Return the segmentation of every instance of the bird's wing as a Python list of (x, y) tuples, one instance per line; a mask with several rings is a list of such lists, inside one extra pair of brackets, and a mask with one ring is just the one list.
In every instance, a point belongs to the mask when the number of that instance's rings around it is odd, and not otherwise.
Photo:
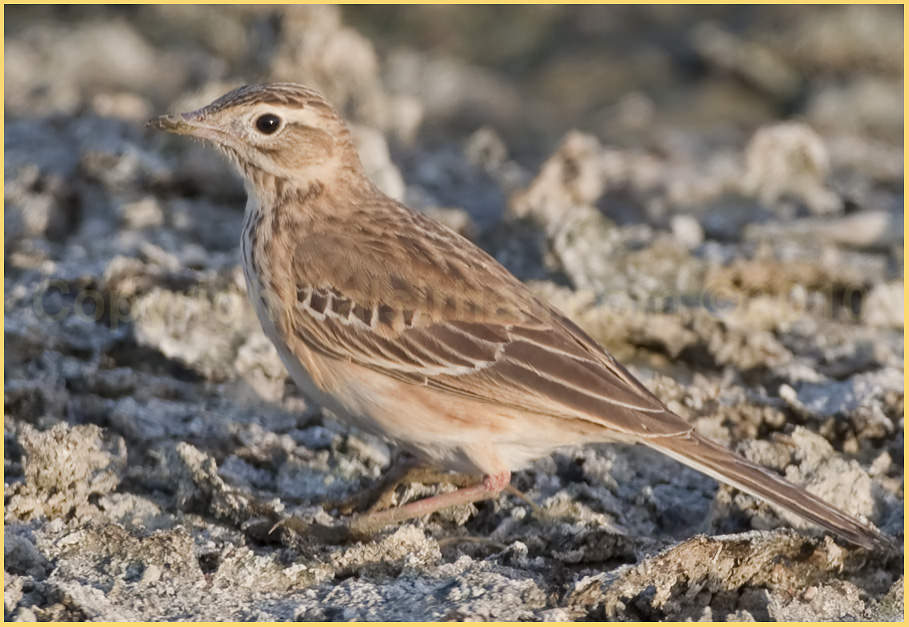
[(293, 333), (313, 351), (341, 360), (350, 361), (407, 382), (493, 404), (505, 405), (534, 413), (585, 420), (634, 439), (687, 433), (691, 425), (673, 414), (609, 354), (567, 318), (541, 302), (495, 260), (466, 239), (420, 215), (398, 213), (383, 223), (380, 215), (350, 226), (353, 232), (333, 231), (310, 234), (297, 246), (293, 262), (297, 303), (286, 319)]

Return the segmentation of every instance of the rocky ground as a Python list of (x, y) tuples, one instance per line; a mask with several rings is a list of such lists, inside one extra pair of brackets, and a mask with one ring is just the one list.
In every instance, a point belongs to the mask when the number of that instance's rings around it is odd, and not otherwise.
[[(5, 32), (4, 603), (6, 620), (578, 620), (902, 620), (902, 555), (880, 556), (841, 544), (734, 490), (644, 449), (594, 445), (562, 451), (514, 475), (515, 494), (389, 529), (370, 541), (342, 543), (304, 533), (306, 523), (334, 524), (342, 516), (321, 504), (348, 496), (379, 478), (395, 451), (310, 406), (294, 388), (245, 299), (237, 247), (244, 198), (241, 185), (210, 150), (143, 129), (150, 115), (201, 105), (237, 84), (268, 78), (300, 80), (320, 87), (352, 120), (365, 164), (383, 189), (471, 237), (588, 330), (698, 429), (903, 539), (903, 156), (901, 7), (397, 7), (165, 7), (6, 7)], [(399, 501), (451, 487), (411, 484), (399, 492)]]

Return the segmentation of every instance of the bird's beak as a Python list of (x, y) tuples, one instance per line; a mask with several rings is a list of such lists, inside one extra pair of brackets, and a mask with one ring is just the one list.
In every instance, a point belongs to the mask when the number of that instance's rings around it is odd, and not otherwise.
[(168, 132), (184, 135), (193, 135), (200, 136), (205, 127), (200, 124), (197, 116), (192, 113), (184, 113), (182, 114), (168, 114), (157, 117), (150, 120), (146, 123), (146, 127), (154, 128)]
[(191, 112), (176, 114), (167, 114), (151, 119), (146, 123), (146, 127), (154, 128), (175, 134), (191, 136), (218, 144), (229, 143), (229, 138), (223, 131), (207, 122), (203, 109)]

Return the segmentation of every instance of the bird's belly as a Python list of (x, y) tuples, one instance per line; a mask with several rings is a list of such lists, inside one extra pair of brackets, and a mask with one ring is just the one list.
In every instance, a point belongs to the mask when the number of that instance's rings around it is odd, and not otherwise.
[(390, 440), (441, 468), (460, 472), (490, 474), (518, 469), (559, 447), (580, 441), (583, 437), (562, 420), (495, 406), (440, 392), (424, 386), (406, 383), (356, 364), (315, 353), (295, 336), (286, 338), (278, 331), (271, 313), (260, 295), (257, 281), (251, 276), (247, 286), (250, 298), (266, 336), (271, 340), (292, 379), (307, 399), (334, 413), (337, 417), (359, 428)]
[(572, 422), (481, 402), (439, 391), (426, 386), (403, 382), (378, 372), (346, 362), (331, 360), (337, 369), (331, 386), (334, 399), (343, 409), (343, 416), (359, 427), (382, 436), (440, 468), (471, 474), (492, 474), (519, 469), (559, 447), (584, 441), (586, 434), (574, 429)]

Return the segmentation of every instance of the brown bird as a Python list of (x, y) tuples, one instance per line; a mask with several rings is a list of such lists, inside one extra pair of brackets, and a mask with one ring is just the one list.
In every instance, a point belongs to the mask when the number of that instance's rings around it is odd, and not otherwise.
[(438, 468), (484, 476), (476, 485), (354, 519), (355, 528), (369, 530), (448, 507), (494, 497), (509, 484), (511, 472), (561, 446), (598, 442), (642, 443), (724, 482), (799, 515), (856, 544), (869, 549), (889, 549), (891, 541), (871, 527), (760, 466), (697, 434), (689, 423), (672, 412), (593, 339), (554, 307), (539, 300), (495, 259), (460, 235), (384, 195), (366, 176), (345, 123), (319, 93), (296, 83), (243, 86), (192, 112), (155, 118), (148, 125), (209, 141), (229, 158), (244, 178), (248, 195), (240, 249), (249, 295), (264, 329), (296, 383), (308, 397), (355, 425), (390, 440)]

